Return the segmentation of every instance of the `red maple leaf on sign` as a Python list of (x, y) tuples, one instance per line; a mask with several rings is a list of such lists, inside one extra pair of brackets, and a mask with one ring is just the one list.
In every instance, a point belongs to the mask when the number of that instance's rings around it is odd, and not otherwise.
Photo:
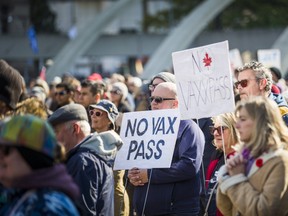
[(209, 53), (205, 53), (205, 58), (203, 59), (203, 63), (205, 63), (204, 67), (205, 66), (206, 67), (211, 66), (212, 60), (211, 56), (210, 58), (208, 54)]

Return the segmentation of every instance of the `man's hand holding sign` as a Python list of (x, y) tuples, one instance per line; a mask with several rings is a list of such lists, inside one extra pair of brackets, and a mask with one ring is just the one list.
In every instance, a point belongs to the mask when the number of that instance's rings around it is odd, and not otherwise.
[(115, 161), (114, 170), (123, 169), (130, 169), (134, 167), (141, 168), (169, 168), (170, 166), (179, 125), (180, 120), (179, 111), (175, 109), (176, 110), (151, 111), (135, 112), (125, 113), (123, 117), (120, 135), (124, 144), (117, 154)]
[[(175, 84), (170, 82), (159, 83), (152, 93), (151, 102), (152, 111), (148, 111), (149, 115), (142, 111), (138, 118), (131, 116), (123, 121), (124, 125), (122, 123), (121, 138), (125, 144), (120, 150), (117, 155), (114, 169), (130, 169), (128, 173), (129, 180), (135, 187), (134, 191), (133, 204), (138, 215), (155, 215), (176, 213), (178, 216), (178, 211), (198, 214), (200, 183), (199, 171), (204, 147), (204, 137), (202, 132), (198, 126), (191, 120), (179, 120), (177, 89)], [(188, 193), (186, 191), (193, 191)]]
[[(234, 107), (234, 100), (232, 80), (228, 55), (228, 41), (178, 52), (172, 54), (177, 87), (174, 83), (168, 82), (158, 84), (152, 93), (151, 101), (152, 113), (161, 110), (161, 114), (154, 119), (153, 131), (147, 141), (142, 134), (147, 134), (145, 120), (140, 118), (136, 121), (130, 118), (131, 124), (130, 129), (125, 125), (121, 128), (128, 133), (138, 133), (138, 138), (133, 140), (124, 141), (125, 137), (121, 136), (126, 145), (127, 150), (126, 154), (122, 155), (117, 154), (118, 160), (114, 166), (124, 169), (130, 169), (128, 175), (130, 181), (135, 187), (133, 199), (133, 204), (138, 215), (198, 215), (199, 211), (200, 177), (200, 167), (202, 160), (204, 145), (204, 137), (202, 132), (198, 125), (190, 119), (197, 118), (210, 117), (222, 113), (233, 111)], [(160, 159), (167, 156), (164, 150), (167, 146), (175, 148), (172, 152), (172, 159), (170, 167), (160, 163)], [(178, 104), (180, 109), (181, 118), (177, 133), (174, 127), (179, 118), (174, 122), (174, 116), (172, 110), (178, 110)], [(167, 128), (172, 128), (177, 134), (176, 141), (172, 143), (172, 138), (168, 143), (164, 137), (173, 132)], [(124, 166), (119, 164), (124, 162), (131, 161), (131, 164)], [(171, 160), (171, 153), (165, 161)], [(167, 110), (172, 113), (166, 117)], [(153, 124), (149, 119), (147, 125)]]
[(131, 183), (135, 186), (142, 186), (146, 183), (148, 182), (148, 174), (147, 169), (143, 169), (133, 168), (130, 171), (129, 169), (128, 178), (130, 179), (130, 183)]

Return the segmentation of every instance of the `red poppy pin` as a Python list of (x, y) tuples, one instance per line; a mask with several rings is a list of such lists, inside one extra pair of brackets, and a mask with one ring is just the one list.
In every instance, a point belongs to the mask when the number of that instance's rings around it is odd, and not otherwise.
[(262, 167), (263, 165), (263, 159), (260, 158), (256, 160), (256, 166), (258, 167)]

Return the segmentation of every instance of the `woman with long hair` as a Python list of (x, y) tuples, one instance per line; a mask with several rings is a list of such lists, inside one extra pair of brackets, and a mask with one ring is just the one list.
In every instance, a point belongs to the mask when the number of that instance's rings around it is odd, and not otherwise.
[(212, 154), (211, 158), (206, 174), (206, 182), (205, 186), (206, 188), (204, 208), (205, 206), (205, 212), (210, 216), (214, 215), (221, 216), (222, 214), (216, 207), (217, 178), (218, 172), (221, 166), (225, 164), (227, 158), (234, 154), (235, 151), (233, 147), (239, 142), (239, 137), (235, 127), (236, 119), (234, 113), (224, 113), (226, 114), (221, 114), (212, 118), (213, 126), (210, 126), (210, 132), (214, 137), (213, 143), (217, 150)]
[(288, 130), (284, 122), (281, 117), (281, 114), (275, 102), (267, 98), (261, 97), (253, 97), (238, 103), (235, 111), (237, 118), (236, 127), (239, 132), (241, 142), (236, 155), (228, 160), (226, 165), (220, 168), (218, 176), (219, 185), (217, 193), (217, 206), (224, 215), (288, 215), (288, 210), (287, 206), (288, 198), (288, 154), (287, 150), (288, 136)]

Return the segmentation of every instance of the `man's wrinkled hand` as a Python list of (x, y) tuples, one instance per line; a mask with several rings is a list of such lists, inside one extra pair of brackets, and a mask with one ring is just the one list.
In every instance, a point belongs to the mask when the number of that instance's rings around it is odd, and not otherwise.
[(142, 186), (146, 183), (148, 182), (148, 176), (147, 171), (148, 170), (144, 169), (133, 168), (128, 171), (128, 177), (131, 184), (135, 186)]

